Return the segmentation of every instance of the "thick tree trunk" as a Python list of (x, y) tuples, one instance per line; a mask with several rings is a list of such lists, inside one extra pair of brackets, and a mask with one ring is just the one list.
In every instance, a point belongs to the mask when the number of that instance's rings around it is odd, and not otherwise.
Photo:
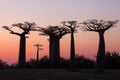
[(20, 37), (20, 41), (19, 54), (19, 61), (18, 62), (19, 68), (24, 68), (25, 67), (26, 57), (26, 39), (25, 35), (21, 35)]
[(58, 38), (54, 38), (54, 44), (53, 42), (54, 46), (53, 44), (54, 52), (53, 50), (54, 62), (54, 66), (57, 67), (59, 66), (60, 56), (60, 42), (59, 44), (60, 39)]
[(104, 36), (104, 32), (99, 32), (99, 46), (98, 50), (96, 63), (96, 67), (98, 71), (104, 71), (105, 63), (105, 43)]
[(60, 59), (60, 42), (59, 44), (60, 39), (58, 38), (54, 38), (53, 36), (50, 40), (50, 45), (49, 43), (50, 47), (50, 67), (53, 68), (58, 66)]
[(50, 35), (49, 44), (49, 64), (52, 69), (53, 66), (53, 44), (52, 37)]
[(73, 67), (74, 66), (75, 54), (75, 49), (74, 38), (74, 34), (75, 33), (71, 32), (71, 42), (70, 55), (70, 67)]

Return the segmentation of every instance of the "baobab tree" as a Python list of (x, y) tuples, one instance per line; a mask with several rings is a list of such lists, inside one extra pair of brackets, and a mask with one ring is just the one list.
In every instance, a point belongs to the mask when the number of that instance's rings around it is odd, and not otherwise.
[(119, 21), (115, 20), (117, 21), (110, 21), (98, 20), (94, 19), (92, 20), (84, 21), (82, 24), (84, 25), (82, 26), (83, 30), (87, 31), (91, 31), (98, 32), (99, 36), (99, 45), (97, 54), (96, 65), (96, 69), (99, 71), (104, 71), (105, 63), (105, 44), (104, 35), (105, 31), (106, 31), (112, 27), (116, 26), (114, 25)]
[(78, 26), (79, 27), (77, 23), (77, 21), (65, 21), (61, 22), (63, 25), (65, 27), (69, 28), (71, 32), (71, 40), (70, 53), (70, 67), (73, 67), (74, 66), (75, 54), (75, 47), (74, 38), (74, 34), (77, 30)]
[(59, 63), (60, 57), (60, 40), (62, 37), (63, 36), (66, 34), (70, 33), (69, 29), (68, 29), (64, 27), (54, 26), (50, 26), (46, 28), (40, 28), (39, 32), (40, 30), (41, 33), (39, 34), (44, 35), (50, 36), (49, 37), (49, 51), (50, 63), (50, 67), (55, 67), (56, 66), (57, 67)]
[[(6, 26), (4, 26), (2, 27), (10, 32), (10, 34), (12, 34), (16, 35), (20, 37), (20, 41), (19, 52), (19, 57), (18, 62), (19, 68), (24, 68), (25, 67), (26, 57), (26, 38), (28, 38), (28, 36), (25, 36), (31, 32), (29, 31), (31, 31), (35, 30), (36, 26), (36, 24), (35, 23), (26, 22), (22, 23), (12, 24), (12, 27)], [(20, 33), (21, 32), (17, 32), (13, 31), (16, 30), (12, 28), (14, 27), (18, 28), (23, 31)]]
[(42, 47), (44, 45), (37, 44), (33, 45), (37, 48), (37, 52), (36, 61), (38, 64), (39, 60), (39, 51), (44, 49), (39, 47)]

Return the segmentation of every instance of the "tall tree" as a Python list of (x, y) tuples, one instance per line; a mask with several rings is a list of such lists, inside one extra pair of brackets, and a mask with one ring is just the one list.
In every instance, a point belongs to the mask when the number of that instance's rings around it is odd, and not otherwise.
[[(4, 26), (2, 27), (5, 29), (9, 31), (11, 35), (12, 34), (16, 35), (20, 37), (20, 41), (19, 52), (19, 57), (18, 62), (19, 68), (24, 68), (25, 67), (26, 57), (26, 38), (28, 38), (26, 35), (30, 33), (31, 30), (32, 32), (35, 28), (36, 24), (35, 23), (25, 22), (23, 23), (12, 24), (12, 27)], [(21, 33), (13, 31), (15, 30), (14, 28), (14, 30), (11, 28), (15, 27), (20, 29), (23, 31)]]
[(70, 53), (70, 67), (73, 67), (74, 66), (75, 54), (75, 47), (74, 38), (74, 34), (77, 30), (78, 26), (79, 27), (77, 23), (77, 21), (64, 21), (62, 22), (63, 26), (64, 26), (70, 29), (71, 33), (71, 40)]
[(64, 35), (69, 33), (69, 29), (68, 29), (64, 27), (54, 26), (50, 26), (46, 28), (40, 28), (40, 32), (42, 32), (39, 34), (44, 35), (50, 36), (49, 37), (49, 50), (50, 54), (49, 52), (50, 62), (50, 67), (57, 67), (59, 63), (60, 57), (60, 38), (61, 40), (62, 36), (64, 36)]
[(104, 34), (106, 30), (110, 29), (110, 28), (115, 26), (115, 24), (119, 21), (115, 20), (117, 21), (110, 21), (98, 20), (95, 19), (91, 20), (85, 21), (81, 24), (85, 25), (82, 27), (85, 31), (91, 31), (98, 32), (99, 36), (99, 45), (97, 54), (96, 65), (96, 69), (99, 71), (104, 71), (105, 63), (105, 45)]

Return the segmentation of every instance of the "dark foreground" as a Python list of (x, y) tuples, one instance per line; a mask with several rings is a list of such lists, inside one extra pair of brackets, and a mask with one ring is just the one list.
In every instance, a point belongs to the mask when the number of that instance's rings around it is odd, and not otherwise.
[(120, 80), (120, 70), (107, 70), (103, 73), (99, 73), (94, 70), (93, 70), (89, 69), (91, 70), (83, 69), (85, 70), (81, 69), (83, 70), (77, 69), (73, 70), (67, 69), (34, 69), (28, 70), (30, 69), (27, 69), (23, 70), (0, 70), (0, 80)]

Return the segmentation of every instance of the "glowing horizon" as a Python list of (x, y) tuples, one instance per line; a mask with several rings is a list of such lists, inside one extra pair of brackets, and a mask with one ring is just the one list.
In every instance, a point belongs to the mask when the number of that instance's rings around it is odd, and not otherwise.
[[(120, 12), (119, 10), (120, 4), (119, 6), (120, 1), (118, 0), (100, 0), (102, 1), (96, 0), (91, 0), (93, 1), (87, 0), (63, 0), (59, 1), (55, 0), (51, 1), (47, 0), (35, 0), (37, 1), (29, 0), (20, 0), (22, 1), (15, 0), (11, 1), (5, 0), (4, 1), (0, 1), (1, 16), (0, 21), (1, 22), (0, 26), (10, 26), (11, 24), (18, 23), (22, 23), (25, 21), (31, 22), (35, 22), (38, 26), (42, 27), (46, 27), (49, 25), (60, 25), (60, 22), (63, 21), (74, 20), (78, 21), (78, 23), (88, 20), (93, 19), (114, 20), (119, 20), (119, 16)], [(78, 33), (75, 33), (75, 42), (76, 54), (79, 55), (84, 55), (89, 58), (94, 59), (97, 52), (98, 46), (98, 34), (94, 32), (86, 32), (79, 29), (78, 28)], [(6, 62), (11, 64), (17, 62), (18, 58), (19, 46), (19, 36), (13, 35), (11, 34), (7, 31), (2, 28), (0, 28), (0, 36), (3, 36), (0, 40), (0, 59), (1, 59)], [(40, 36), (38, 32), (31, 32), (28, 39), (27, 40), (26, 49), (27, 49), (26, 53), (27, 59), (28, 60), (32, 58), (36, 59), (36, 49), (33, 45), (37, 43), (39, 43), (43, 45), (44, 50), (40, 51), (40, 57), (42, 57), (49, 54), (49, 47), (48, 36)], [(105, 35), (106, 47), (106, 51), (119, 52), (120, 54), (120, 47), (119, 40), (120, 42), (120, 37), (118, 37), (120, 27), (120, 22), (118, 22), (117, 27), (111, 29), (107, 31), (106, 31)], [(60, 47), (61, 57), (69, 58), (70, 44), (70, 34), (66, 34), (60, 41), (61, 45), (60, 43), (61, 49)]]

